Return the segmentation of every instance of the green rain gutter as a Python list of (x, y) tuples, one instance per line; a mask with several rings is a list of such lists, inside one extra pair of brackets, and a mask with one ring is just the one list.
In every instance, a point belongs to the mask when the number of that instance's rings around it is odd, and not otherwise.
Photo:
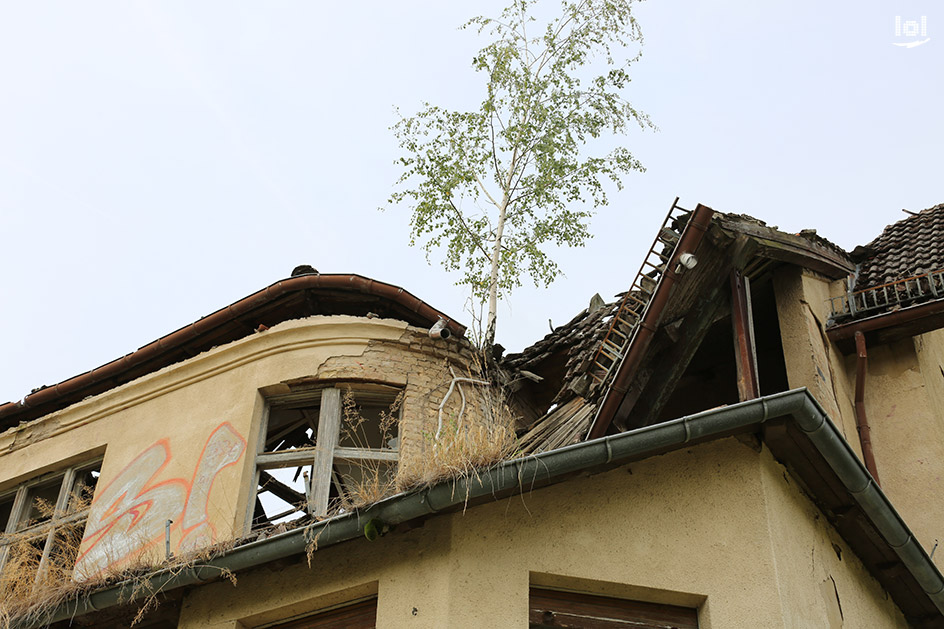
[(301, 554), (313, 543), (321, 548), (363, 536), (365, 523), (375, 519), (392, 526), (454, 508), (474, 499), (506, 495), (545, 485), (579, 471), (641, 459), (690, 445), (758, 428), (771, 419), (792, 420), (819, 452), (881, 536), (940, 613), (935, 619), (944, 618), (944, 578), (829, 418), (806, 389), (797, 389), (574, 445), (502, 463), (473, 477), (446, 481), (424, 489), (393, 496), (360, 511), (348, 513), (261, 540), (241, 545), (197, 566), (158, 571), (146, 578), (146, 582), (125, 582), (77, 597), (55, 608), (43, 621), (19, 626), (40, 626), (128, 603), (151, 592), (163, 592), (217, 580), (226, 572), (236, 573), (265, 563)]

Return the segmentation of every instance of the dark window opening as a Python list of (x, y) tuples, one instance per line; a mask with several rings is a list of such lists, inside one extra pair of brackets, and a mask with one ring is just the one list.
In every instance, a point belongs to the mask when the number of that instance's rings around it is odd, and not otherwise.
[[(737, 370), (732, 320), (730, 315), (718, 320), (710, 327), (705, 337), (679, 381), (667, 404), (660, 414), (659, 421), (666, 421), (720, 406), (733, 404), (740, 401), (737, 386)], [(769, 280), (751, 284), (751, 304), (759, 386), (762, 396), (789, 390), (777, 310), (772, 284)]]
[(760, 391), (763, 396), (789, 390), (779, 319), (772, 282), (768, 281), (756, 286), (752, 284), (752, 306), (754, 322), (755, 338), (759, 377)]

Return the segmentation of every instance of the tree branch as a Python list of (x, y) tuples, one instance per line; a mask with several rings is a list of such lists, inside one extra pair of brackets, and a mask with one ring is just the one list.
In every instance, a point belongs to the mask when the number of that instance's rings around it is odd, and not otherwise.
[(459, 209), (455, 205), (451, 199), (447, 200), (456, 217), (461, 224), (466, 233), (470, 235), (475, 245), (484, 256), (488, 257), (489, 254), (482, 244), (481, 239), (467, 224), (464, 217)]

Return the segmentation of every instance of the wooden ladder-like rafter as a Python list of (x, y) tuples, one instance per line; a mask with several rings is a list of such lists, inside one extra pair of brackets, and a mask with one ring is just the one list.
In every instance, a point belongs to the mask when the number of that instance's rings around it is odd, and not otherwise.
[(598, 386), (607, 384), (625, 356), (637, 331), (639, 322), (643, 319), (652, 297), (665, 274), (666, 266), (673, 257), (682, 233), (690, 218), (692, 213), (678, 205), (678, 197), (676, 197), (630, 288), (624, 295), (604, 337), (594, 355), (589, 372)]

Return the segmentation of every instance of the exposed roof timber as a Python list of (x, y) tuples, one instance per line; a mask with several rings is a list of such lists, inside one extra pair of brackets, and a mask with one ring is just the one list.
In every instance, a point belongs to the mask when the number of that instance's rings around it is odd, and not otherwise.
[(710, 227), (714, 211), (708, 207), (698, 203), (680, 238), (675, 255), (667, 264), (665, 273), (658, 285), (637, 327), (627, 353), (623, 358), (610, 385), (606, 390), (587, 438), (596, 438), (604, 435), (616, 415), (633, 379), (636, 375), (654, 334), (657, 330), (663, 316), (665, 307), (679, 278), (675, 271), (680, 256), (685, 253), (697, 253), (699, 245)]
[(790, 263), (816, 271), (834, 279), (840, 279), (853, 272), (855, 267), (849, 258), (837, 247), (831, 247), (805, 236), (790, 234), (729, 214), (717, 214), (714, 221), (721, 229), (731, 235), (742, 234), (749, 236), (756, 243), (758, 256)]
[(88, 396), (97, 394), (222, 344), (250, 335), (260, 323), (271, 326), (286, 320), (319, 314), (341, 314), (366, 315), (368, 311), (381, 310), (381, 315), (397, 318), (413, 325), (430, 327), (442, 317), (453, 334), (461, 337), (467, 328), (402, 288), (357, 275), (347, 274), (306, 274), (282, 280), (152, 342), (129, 354), (83, 374), (35, 391), (17, 403), (8, 402), (0, 406), (0, 430), (63, 408)]
[(712, 325), (721, 317), (727, 316), (730, 311), (725, 293), (720, 284), (687, 314), (679, 328), (678, 338), (662, 351), (657, 353), (634, 381), (631, 390), (627, 393), (614, 418), (615, 425), (622, 430), (648, 425), (657, 421)]
[(865, 335), (868, 343), (886, 344), (944, 327), (944, 298), (934, 301), (925, 303), (834, 326), (827, 329), (827, 336), (845, 353), (850, 353), (855, 350), (855, 332), (860, 331)]
[(226, 551), (194, 567), (159, 571), (146, 579), (88, 593), (57, 606), (43, 622), (63, 620), (132, 601), (150, 591), (167, 591), (220, 578), (220, 574), (248, 569), (291, 556), (303, 555), (314, 539), (319, 549), (362, 536), (364, 523), (376, 518), (392, 526), (444, 512), (466, 508), (470, 502), (491, 501), (568, 479), (573, 474), (605, 469), (731, 435), (759, 432), (773, 454), (791, 470), (873, 576), (882, 584), (911, 623), (918, 627), (944, 627), (944, 578), (829, 418), (805, 388), (766, 397), (507, 462), (478, 474), (442, 482), (430, 487), (388, 498), (363, 510), (344, 514)]
[[(786, 262), (821, 272), (829, 277), (842, 278), (852, 271), (853, 266), (845, 252), (835, 245), (811, 232), (794, 235), (781, 232), (751, 217), (719, 213), (714, 213), (705, 239), (719, 255), (729, 257), (731, 265), (753, 281), (762, 281), (773, 269)], [(592, 363), (591, 359), (602, 341), (609, 322), (618, 305), (614, 303), (591, 314), (586, 309), (572, 321), (555, 329), (552, 333), (516, 355), (509, 355), (504, 364), (512, 369), (523, 368), (552, 377), (549, 381), (561, 380), (554, 402), (565, 402), (575, 395), (588, 395), (584, 382), (590, 379), (586, 371)], [(686, 280), (672, 294), (664, 306), (663, 320), (670, 321), (684, 317), (703, 298), (691, 277), (701, 278), (703, 270), (711, 261), (703, 246), (698, 255), (698, 266), (686, 274)], [(602, 397), (606, 392), (589, 390), (590, 399)], [(714, 278), (700, 280), (703, 287)], [(600, 436), (600, 431), (596, 430), (592, 436)], [(561, 370), (558, 363), (564, 363), (565, 369)], [(726, 276), (730, 269), (718, 274)]]

